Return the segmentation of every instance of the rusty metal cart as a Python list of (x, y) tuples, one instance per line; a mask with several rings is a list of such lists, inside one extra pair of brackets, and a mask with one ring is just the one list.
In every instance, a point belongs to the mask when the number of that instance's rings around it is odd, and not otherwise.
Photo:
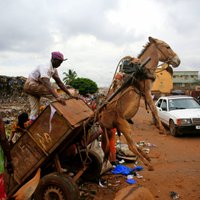
[[(50, 199), (59, 200), (74, 200), (79, 199), (79, 191), (76, 182), (82, 175), (86, 178), (90, 179), (100, 175), (102, 164), (101, 159), (94, 151), (87, 151), (87, 146), (90, 141), (88, 140), (89, 136), (88, 131), (91, 128), (90, 119), (92, 120), (94, 115), (93, 111), (80, 99), (66, 99), (66, 105), (63, 105), (58, 102), (54, 102), (49, 105), (45, 109), (34, 122), (12, 147), (11, 152), (14, 168), (14, 176), (6, 175), (6, 186), (8, 195), (11, 196), (17, 192), (23, 185), (33, 177), (38, 169), (41, 168), (41, 175), (39, 184), (33, 195), (34, 200), (52, 200)], [(67, 156), (67, 155), (74, 146), (77, 153), (72, 158)], [(74, 176), (70, 177), (65, 171), (70, 172), (66, 166), (70, 166), (73, 170)], [(77, 162), (77, 157), (79, 158)]]

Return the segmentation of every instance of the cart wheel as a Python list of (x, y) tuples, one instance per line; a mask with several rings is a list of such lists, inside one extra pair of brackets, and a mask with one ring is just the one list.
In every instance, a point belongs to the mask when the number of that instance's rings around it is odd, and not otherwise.
[(39, 184), (34, 193), (34, 200), (78, 200), (79, 198), (79, 191), (77, 187), (70, 177), (62, 176), (62, 174), (57, 173), (53, 173), (43, 177), (40, 181)]
[[(89, 162), (89, 165), (87, 169), (85, 171), (81, 177), (85, 180), (88, 181), (93, 181), (99, 178), (100, 174), (101, 174), (102, 166), (102, 161), (100, 156), (94, 151), (93, 150), (89, 150), (88, 153), (88, 157), (89, 157), (87, 161), (88, 164)], [(86, 158), (86, 150), (81, 150), (80, 153), (83, 159), (83, 162)], [(80, 155), (76, 155), (79, 157), (79, 162), (81, 162), (80, 157)]]

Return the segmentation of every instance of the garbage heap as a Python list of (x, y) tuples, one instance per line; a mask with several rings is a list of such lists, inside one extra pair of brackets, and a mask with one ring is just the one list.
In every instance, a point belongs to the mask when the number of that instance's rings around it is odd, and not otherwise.
[(19, 113), (24, 111), (29, 112), (29, 105), (28, 101), (27, 96), (23, 91), (23, 86), (26, 80), (26, 78), (21, 76), (20, 77), (16, 77), (0, 76), (0, 112), (4, 119), (5, 118), (10, 118), (14, 117), (15, 118)]

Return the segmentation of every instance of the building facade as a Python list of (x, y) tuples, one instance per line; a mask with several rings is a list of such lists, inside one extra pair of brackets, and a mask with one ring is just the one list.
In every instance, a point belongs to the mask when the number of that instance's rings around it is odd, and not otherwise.
[(163, 93), (167, 94), (170, 93), (173, 88), (173, 83), (172, 70), (163, 69), (165, 70), (163, 70), (158, 68), (156, 71), (155, 76), (156, 74), (156, 78), (153, 84), (152, 91), (154, 93), (156, 92)]
[(200, 81), (199, 80), (198, 71), (174, 71), (173, 74), (173, 88), (174, 90), (178, 89), (183, 90), (195, 90), (195, 89), (199, 84)]

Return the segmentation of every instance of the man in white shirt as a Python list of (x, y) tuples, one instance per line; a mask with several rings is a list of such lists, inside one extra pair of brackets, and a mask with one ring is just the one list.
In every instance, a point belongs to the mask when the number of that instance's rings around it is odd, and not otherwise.
[(39, 113), (40, 105), (40, 98), (42, 97), (46, 97), (52, 99), (52, 97), (59, 102), (63, 104), (65, 104), (65, 99), (58, 95), (58, 94), (52, 86), (51, 87), (50, 79), (53, 78), (59, 87), (67, 94), (71, 97), (71, 95), (67, 88), (63, 83), (59, 77), (57, 70), (57, 69), (65, 59), (64, 58), (63, 54), (59, 52), (52, 52), (51, 55), (51, 60), (49, 64), (45, 65), (40, 65), (35, 68), (29, 75), (29, 76), (26, 81), (24, 86), (24, 90), (28, 95), (29, 100), (31, 108), (30, 118), (31, 120), (35, 120)]

